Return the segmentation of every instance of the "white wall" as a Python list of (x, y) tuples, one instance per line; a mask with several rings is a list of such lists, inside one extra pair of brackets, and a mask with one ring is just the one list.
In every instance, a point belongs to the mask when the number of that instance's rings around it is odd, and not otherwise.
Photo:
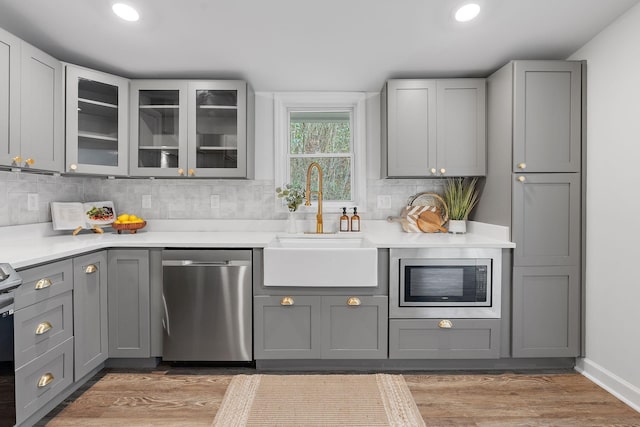
[(569, 58), (587, 61), (587, 238), (586, 277), (586, 356), (577, 367), (640, 411), (640, 275), (636, 275), (640, 262), (640, 231), (638, 219), (640, 212), (640, 191), (638, 166), (640, 162), (640, 3), (618, 19)]

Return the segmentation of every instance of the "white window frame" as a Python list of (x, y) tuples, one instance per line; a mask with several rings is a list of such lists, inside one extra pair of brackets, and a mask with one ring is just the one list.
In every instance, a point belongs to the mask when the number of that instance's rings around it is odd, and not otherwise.
[[(366, 93), (360, 92), (288, 92), (274, 94), (274, 170), (275, 188), (290, 182), (290, 175), (289, 149), (290, 145), (290, 111), (349, 111), (351, 115), (351, 131), (353, 160), (351, 165), (352, 181), (351, 193), (352, 201), (323, 201), (323, 213), (340, 213), (342, 207), (347, 207), (350, 213), (352, 207), (357, 207), (360, 212), (366, 212)], [(315, 212), (317, 208), (317, 203), (313, 201), (311, 207), (302, 206), (298, 209), (303, 212)], [(282, 210), (287, 211), (286, 206), (282, 203)], [(312, 189), (317, 185), (313, 182)]]

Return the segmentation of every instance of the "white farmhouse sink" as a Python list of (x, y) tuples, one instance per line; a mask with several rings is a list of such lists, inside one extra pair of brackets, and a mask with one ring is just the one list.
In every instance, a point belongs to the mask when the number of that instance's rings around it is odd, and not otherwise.
[(277, 237), (264, 248), (264, 286), (276, 287), (377, 287), (377, 249), (370, 244), (366, 239), (358, 237), (342, 237), (342, 235), (293, 235)]

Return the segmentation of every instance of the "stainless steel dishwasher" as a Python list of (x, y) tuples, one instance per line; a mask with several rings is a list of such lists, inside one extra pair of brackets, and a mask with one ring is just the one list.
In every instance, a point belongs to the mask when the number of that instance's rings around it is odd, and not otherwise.
[(252, 361), (252, 250), (167, 249), (163, 251), (163, 302), (164, 306), (163, 327), (163, 360), (169, 361), (202, 362), (243, 362)]

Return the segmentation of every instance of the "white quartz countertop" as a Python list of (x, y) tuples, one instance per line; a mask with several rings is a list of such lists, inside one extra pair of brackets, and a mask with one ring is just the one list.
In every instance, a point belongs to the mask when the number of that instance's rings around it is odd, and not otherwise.
[[(0, 228), (0, 262), (7, 262), (17, 269), (97, 250), (109, 248), (154, 248), (163, 247), (186, 248), (263, 248), (279, 235), (284, 235), (285, 221), (184, 221), (159, 220), (149, 221), (149, 225), (135, 234), (118, 234), (110, 228), (105, 229), (105, 234), (96, 234), (84, 232), (74, 237), (70, 232), (53, 232), (50, 223)], [(342, 233), (334, 235), (343, 238), (354, 236), (363, 237), (376, 247), (381, 248), (452, 247), (511, 248), (516, 246), (508, 240), (508, 228), (479, 223), (469, 223), (469, 233), (458, 235), (442, 233), (404, 233), (398, 224), (390, 224), (383, 221), (371, 221), (358, 233)]]

